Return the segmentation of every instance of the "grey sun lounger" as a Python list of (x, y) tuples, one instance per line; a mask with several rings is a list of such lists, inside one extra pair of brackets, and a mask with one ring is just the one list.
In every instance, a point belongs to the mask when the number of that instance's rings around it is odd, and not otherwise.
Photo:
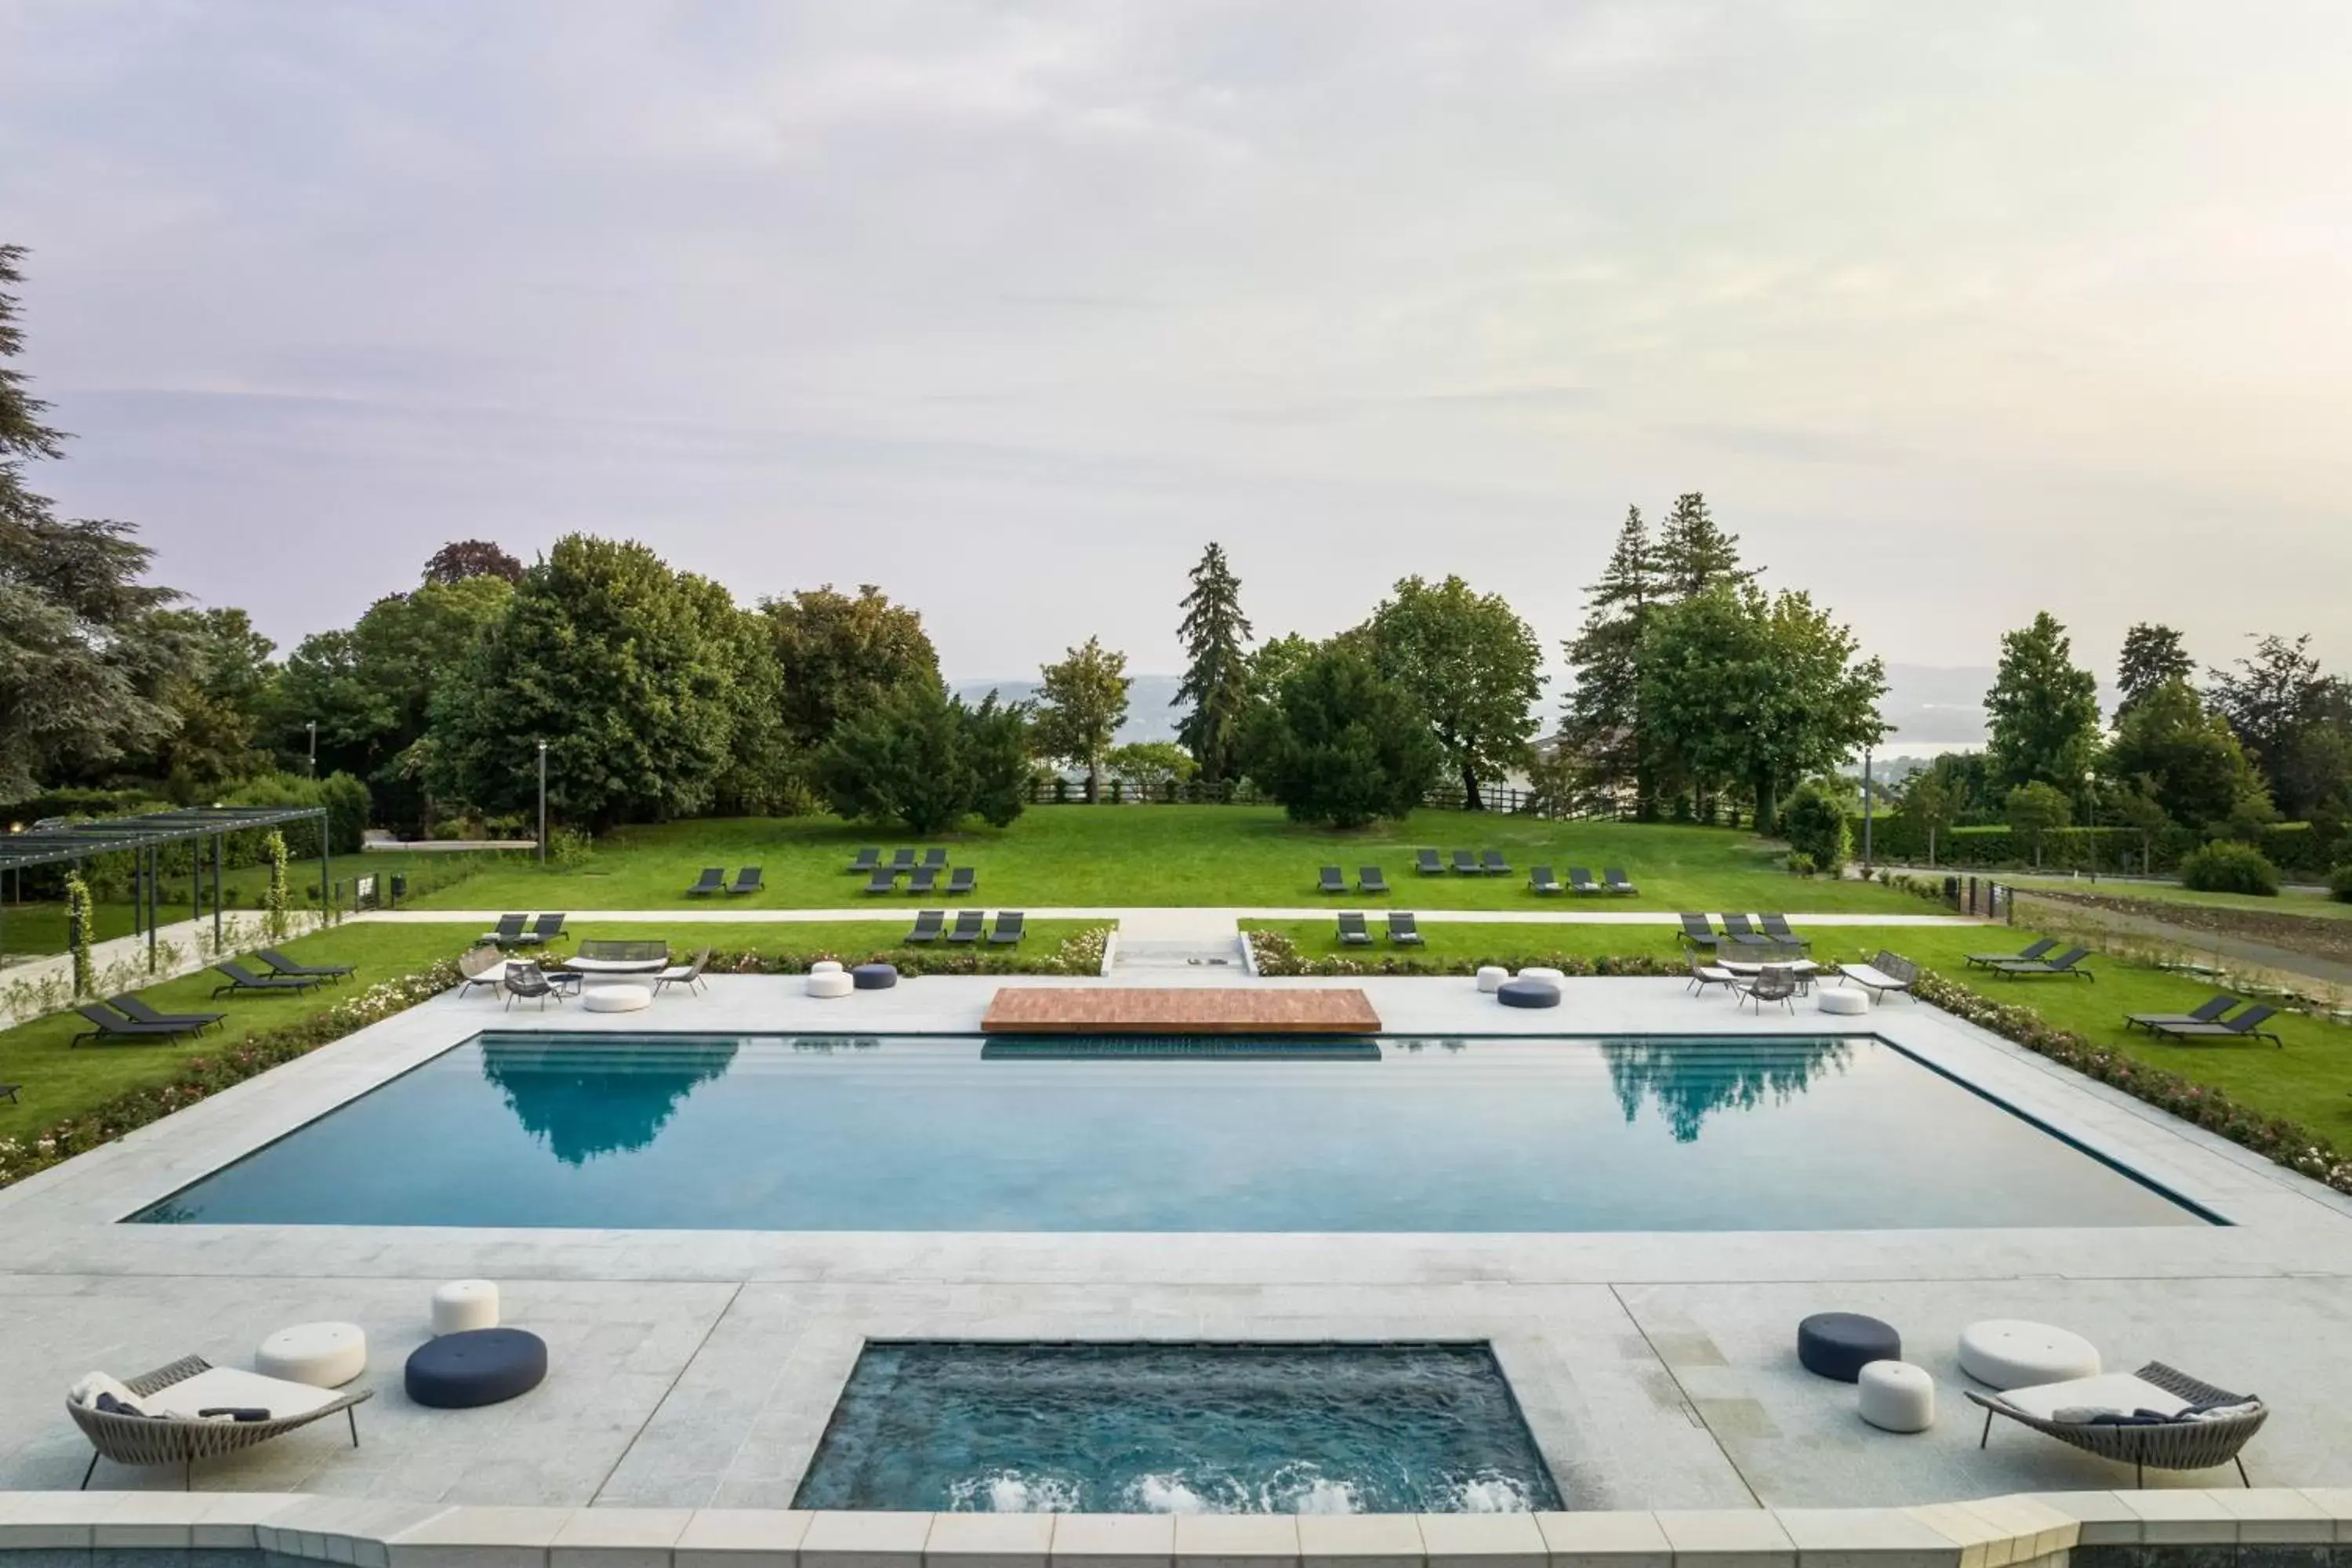
[(748, 895), (762, 891), (762, 868), (759, 867), (741, 868), (734, 882), (724, 890), (730, 895)]
[(1391, 891), (1390, 886), (1386, 883), (1382, 868), (1376, 866), (1364, 866), (1360, 868), (1358, 884), (1360, 892), (1369, 895), (1385, 895)]
[(970, 866), (961, 866), (953, 868), (944, 892), (947, 896), (968, 895), (976, 889), (976, 868)]
[(1370, 945), (1373, 940), (1366, 926), (1366, 916), (1360, 911), (1342, 911), (1338, 918), (1337, 931), (1339, 942), (1347, 946)]
[(532, 930), (525, 934), (531, 943), (543, 945), (565, 939), (569, 933), (565, 931), (566, 913), (539, 913), (534, 922)]
[(2189, 1013), (2127, 1015), (2124, 1020), (2126, 1031), (2136, 1026), (2153, 1030), (2156, 1025), (2189, 1025), (2219, 1022), (2222, 1016), (2240, 1005), (2240, 999), (2228, 994), (2216, 994)]
[(1687, 943), (1714, 950), (1718, 948), (1724, 939), (1714, 931), (1706, 915), (1700, 913), (1685, 912), (1678, 915), (1681, 939)]
[(2044, 961), (2008, 961), (1988, 966), (1994, 972), (2011, 978), (2058, 975), (2094, 981), (2096, 975), (2079, 965), (2090, 955), (2090, 949), (2077, 947), (2068, 951), (2056, 959)]
[(493, 931), (485, 933), (482, 940), (502, 948), (525, 944), (531, 940), (523, 929), (528, 917), (524, 912), (509, 912), (499, 916)]
[(866, 894), (887, 894), (894, 890), (898, 871), (888, 866), (882, 866), (873, 870), (863, 890)]
[(1622, 868), (1606, 868), (1603, 876), (1607, 889), (1611, 894), (1628, 895), (1637, 895), (1637, 888), (1627, 877)]
[(1559, 881), (1550, 866), (1540, 865), (1532, 868), (1529, 879), (1530, 889), (1538, 895), (1551, 895), (1563, 893), (1567, 890), (1565, 885)]
[(224, 1013), (167, 1014), (156, 1010), (135, 994), (125, 994), (108, 998), (108, 1004), (135, 1023), (152, 1025), (175, 1026), (201, 1032), (203, 1028), (220, 1025), (227, 1016)]
[(898, 872), (905, 872), (912, 869), (916, 863), (916, 851), (911, 847), (902, 847), (895, 851), (889, 868)]
[(911, 895), (926, 895), (934, 893), (937, 889), (940, 868), (926, 864), (916, 867), (909, 876), (908, 892)]
[(1391, 943), (1398, 945), (1423, 945), (1423, 937), (1418, 929), (1415, 914), (1405, 911), (1391, 911), (1388, 916), (1388, 933)]
[(923, 851), (920, 865), (936, 869), (944, 869), (949, 862), (948, 851), (943, 847), (928, 847)]
[(958, 912), (954, 925), (945, 932), (945, 940), (951, 943), (977, 943), (984, 933), (985, 917), (981, 910), (966, 910)]
[(994, 927), (988, 938), (990, 944), (1018, 944), (1025, 934), (1025, 916), (1021, 910), (999, 911)]
[(1802, 949), (1809, 949), (1810, 942), (1792, 930), (1785, 915), (1767, 913), (1760, 916), (1761, 930), (1768, 938)]
[(303, 992), (323, 983), (319, 977), (274, 974), (257, 976), (232, 961), (222, 961), (210, 966), (217, 973), (226, 977), (226, 983), (216, 986), (212, 994), (215, 997), (233, 992)]
[(902, 940), (906, 945), (918, 945), (932, 943), (940, 939), (944, 928), (945, 913), (939, 910), (926, 910), (919, 912), (914, 925)]
[(2039, 961), (2058, 946), (2055, 938), (2042, 938), (2031, 943), (2023, 949), (2014, 953), (1990, 952), (1968, 954), (1965, 959), (1965, 967), (1989, 967), (2001, 963)]
[(1454, 852), (1451, 860), (1451, 869), (1453, 873), (1475, 876), (1483, 874), (1474, 850), (1461, 849)]
[(1723, 917), (1724, 937), (1738, 946), (1755, 946), (1770, 942), (1772, 939), (1755, 930), (1746, 915), (1726, 912)]
[(69, 1049), (86, 1040), (129, 1039), (168, 1039), (177, 1036), (194, 1032), (194, 1026), (189, 1025), (144, 1023), (131, 1020), (95, 1003), (77, 1005), (74, 1010), (94, 1026), (76, 1034), (68, 1041)]
[(1443, 875), (1444, 871), (1444, 862), (1438, 851), (1425, 848), (1416, 851), (1416, 869), (1420, 875)]
[(1601, 890), (1594, 881), (1588, 868), (1570, 866), (1568, 872), (1570, 890), (1578, 895), (1597, 894)]
[(880, 864), (880, 851), (878, 847), (860, 847), (853, 860), (846, 868), (847, 873), (852, 875), (871, 872)]
[(1505, 876), (1512, 874), (1513, 868), (1499, 850), (1486, 849), (1481, 857), (1481, 868), (1484, 874)]
[(275, 948), (261, 948), (253, 955), (277, 974), (295, 977), (309, 976), (325, 980), (337, 980), (348, 977), (355, 972), (355, 966), (348, 964), (307, 964), (291, 960)]
[(1340, 867), (1334, 865), (1321, 867), (1318, 875), (1318, 891), (1324, 894), (1344, 894), (1347, 889), (1345, 878)]
[(688, 897), (715, 895), (725, 891), (724, 867), (708, 867), (702, 869), (697, 881), (685, 891)]
[(2152, 1033), (2166, 1040), (2246, 1038), (2267, 1039), (2276, 1047), (2284, 1048), (2284, 1039), (2274, 1032), (2261, 1026), (2276, 1015), (2277, 1008), (2257, 1003), (2226, 1018), (2210, 1022), (2188, 1023), (2161, 1023), (2150, 1026)]

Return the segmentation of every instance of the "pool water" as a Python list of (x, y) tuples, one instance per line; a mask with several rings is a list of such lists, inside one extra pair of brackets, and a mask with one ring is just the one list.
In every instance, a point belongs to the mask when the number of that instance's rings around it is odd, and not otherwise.
[(1873, 1038), (1383, 1040), (1266, 1050), (1091, 1054), (1065, 1039), (1037, 1057), (974, 1038), (490, 1035), (459, 1045), (131, 1217), (145, 1222), (912, 1231), (1564, 1232), (2179, 1225), (2204, 1223), (2195, 1211)]
[(852, 1373), (795, 1500), (794, 1508), (940, 1511), (1242, 1512), (1435, 1512), (1524, 1510), (1563, 1507), (1493, 1353), (1485, 1344), (885, 1343), (868, 1344)]

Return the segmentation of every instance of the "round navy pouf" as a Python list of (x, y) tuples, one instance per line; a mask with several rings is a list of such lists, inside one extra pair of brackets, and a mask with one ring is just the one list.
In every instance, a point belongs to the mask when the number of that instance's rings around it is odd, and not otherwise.
[(1857, 1382), (1863, 1366), (1876, 1361), (1901, 1361), (1901, 1342), (1895, 1329), (1879, 1320), (1854, 1313), (1829, 1312), (1810, 1316), (1801, 1321), (1798, 1332), (1798, 1354), (1801, 1365), (1818, 1375), (1851, 1384)]
[(893, 964), (876, 963), (856, 965), (852, 972), (854, 988), (859, 990), (877, 990), (893, 988), (898, 981), (898, 973)]
[(1496, 992), (1498, 1001), (1507, 1007), (1524, 1008), (1551, 1008), (1559, 1005), (1562, 994), (1559, 984), (1548, 980), (1520, 978), (1503, 983)]
[(527, 1392), (541, 1384), (548, 1369), (546, 1343), (534, 1334), (520, 1329), (500, 1327), (453, 1332), (428, 1341), (409, 1356), (405, 1368), (405, 1392), (415, 1404), (434, 1408), (465, 1408), (499, 1403)]

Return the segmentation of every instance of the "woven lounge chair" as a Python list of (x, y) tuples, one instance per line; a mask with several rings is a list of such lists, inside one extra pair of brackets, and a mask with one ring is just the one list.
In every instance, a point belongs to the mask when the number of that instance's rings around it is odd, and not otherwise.
[(1391, 890), (1386, 882), (1382, 868), (1376, 866), (1360, 866), (1358, 883), (1359, 892), (1368, 895), (1386, 895)]
[(1589, 868), (1578, 866), (1570, 866), (1568, 869), (1569, 888), (1577, 895), (1597, 895), (1602, 890), (1594, 880)]
[(1443, 875), (1445, 869), (1438, 850), (1425, 848), (1416, 851), (1416, 871), (1422, 875)]
[(458, 993), (461, 997), (478, 985), (497, 991), (500, 987), (507, 962), (504, 952), (495, 946), (485, 944), (475, 948), (461, 956), (458, 963), (462, 979)]
[(123, 994), (110, 997), (107, 1004), (134, 1022), (150, 1025), (171, 1025), (199, 1033), (205, 1028), (220, 1026), (227, 1016), (223, 1013), (184, 1014), (166, 1014), (156, 1010), (135, 994)]
[(1798, 980), (1792, 969), (1785, 964), (1765, 964), (1753, 979), (1736, 986), (1736, 1007), (1742, 1002), (1754, 1002), (1759, 1014), (1766, 1002), (1779, 1002), (1790, 1012), (1794, 1012), (1793, 1000), (1799, 990)]
[(703, 971), (711, 954), (711, 949), (706, 948), (698, 952), (689, 963), (666, 968), (654, 976), (654, 988), (656, 995), (668, 984), (679, 984), (698, 993), (704, 988)]
[(1338, 939), (1342, 945), (1351, 946), (1370, 945), (1373, 940), (1366, 925), (1366, 916), (1360, 911), (1343, 911), (1338, 916), (1337, 930)]
[[(1992, 1394), (1964, 1388), (1967, 1397), (1988, 1411), (1979, 1447), (1988, 1446), (1993, 1415), (2000, 1415), (2097, 1457), (2134, 1466), (2136, 1486), (2143, 1482), (2146, 1468), (2185, 1472), (2234, 1464), (2244, 1485), (2250, 1486), (2241, 1451), (2267, 1420), (2268, 1410), (2256, 1400), (2209, 1384), (2160, 1363), (2149, 1363), (2126, 1380), (2104, 1377)], [(2060, 1422), (2042, 1412), (2093, 1405), (2118, 1405), (2123, 1397), (2142, 1401), (2169, 1395), (2169, 1402), (2190, 1407), (2252, 1405), (2251, 1411), (2203, 1420), (2131, 1425)], [(2147, 1389), (2136, 1392), (2127, 1386), (2134, 1379)]]
[[(239, 1373), (223, 1399), (239, 1408), (289, 1409), (289, 1415), (252, 1422), (165, 1414), (131, 1415), (103, 1411), (68, 1396), (68, 1413), (96, 1449), (80, 1484), (86, 1489), (100, 1458), (129, 1465), (182, 1464), (184, 1486), (191, 1480), (194, 1461), (254, 1447), (337, 1413), (346, 1413), (353, 1447), (358, 1447), (354, 1406), (373, 1396), (373, 1388), (341, 1393)], [(123, 1383), (133, 1403), (169, 1396), (169, 1391), (215, 1371), (202, 1357), (190, 1356)], [(258, 1395), (271, 1401), (262, 1407), (245, 1404)]]
[(1494, 876), (1507, 876), (1512, 874), (1513, 868), (1499, 850), (1486, 849), (1481, 857), (1481, 869), (1484, 874)]
[(1607, 889), (1612, 894), (1631, 896), (1637, 894), (1637, 888), (1627, 877), (1622, 868), (1604, 868), (1603, 876)]
[(564, 998), (555, 981), (535, 962), (519, 962), (509, 966), (501, 981), (501, 987), (507, 994), (506, 1009), (510, 1010), (516, 999), (535, 999), (542, 1012), (550, 997), (561, 1004)]
[(846, 868), (848, 874), (868, 873), (877, 868), (880, 862), (880, 851), (878, 847), (868, 847), (858, 849), (855, 858)]
[(1022, 911), (1001, 911), (997, 915), (994, 926), (988, 938), (989, 943), (994, 945), (1018, 944), (1025, 936), (1025, 914)]
[(1708, 985), (1721, 985), (1737, 994), (1742, 978), (1727, 969), (1702, 963), (1696, 950), (1685, 948), (1685, 955), (1691, 979), (1686, 989), (1702, 996)]
[(1529, 880), (1530, 889), (1539, 895), (1556, 895), (1566, 892), (1566, 886), (1558, 879), (1551, 867), (1548, 865), (1532, 867)]
[(1869, 963), (1842, 964), (1836, 967), (1842, 983), (1849, 979), (1872, 993), (1874, 1001), (1883, 1001), (1886, 994), (1908, 994), (1918, 974), (1917, 965), (1886, 950), (1879, 950)]
[(2055, 938), (2042, 938), (2032, 942), (2020, 952), (2013, 953), (1987, 952), (1966, 955), (1965, 967), (1989, 967), (2000, 963), (2018, 962), (2033, 962), (2043, 958), (2058, 945)]
[(323, 983), (319, 977), (278, 974), (257, 975), (233, 961), (220, 961), (210, 967), (226, 978), (226, 984), (215, 986), (212, 994), (215, 997), (233, 992), (303, 992)]
[(2209, 1040), (2240, 1037), (2267, 1039), (2282, 1049), (2284, 1040), (2275, 1033), (2261, 1026), (2277, 1013), (2275, 1007), (2256, 1004), (2227, 1018), (2210, 1022), (2152, 1024), (2152, 1032), (2166, 1041)]
[(1348, 890), (1342, 868), (1336, 865), (1320, 867), (1318, 874), (1318, 892), (1325, 894), (1343, 894)]
[(946, 896), (969, 895), (976, 889), (976, 868), (970, 866), (961, 866), (953, 868), (944, 892)]
[(1416, 915), (1406, 911), (1391, 911), (1387, 918), (1389, 941), (1395, 945), (1423, 945), (1424, 940), (1417, 926)]
[(914, 925), (901, 941), (907, 945), (932, 944), (940, 940), (943, 932), (945, 917), (944, 910), (926, 910), (919, 912)]
[(2184, 1014), (2127, 1015), (2126, 1018), (2126, 1032), (2136, 1026), (2147, 1029), (2152, 1033), (2158, 1025), (2190, 1025), (2220, 1022), (2221, 1016), (2241, 1005), (2239, 999), (2227, 994), (2217, 994), (2190, 1012)]

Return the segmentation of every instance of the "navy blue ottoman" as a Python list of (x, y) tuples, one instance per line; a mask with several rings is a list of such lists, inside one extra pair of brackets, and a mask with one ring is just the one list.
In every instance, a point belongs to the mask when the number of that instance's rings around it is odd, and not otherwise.
[(895, 966), (887, 963), (874, 963), (856, 965), (852, 971), (853, 985), (856, 990), (877, 990), (893, 988), (899, 977)]
[(1899, 1334), (1887, 1323), (1864, 1315), (1842, 1312), (1828, 1312), (1807, 1317), (1801, 1322), (1798, 1333), (1798, 1354), (1801, 1365), (1818, 1375), (1850, 1384), (1857, 1382), (1863, 1367), (1872, 1362), (1902, 1360)]
[(547, 1347), (538, 1336), (520, 1329), (502, 1327), (453, 1332), (426, 1342), (410, 1355), (405, 1366), (405, 1389), (410, 1399), (417, 1405), (437, 1408), (466, 1408), (499, 1403), (527, 1392), (542, 1382), (547, 1369)]
[(1550, 1008), (1559, 1006), (1562, 993), (1557, 984), (1546, 980), (1515, 979), (1503, 983), (1495, 993), (1503, 1006), (1517, 1008)]

